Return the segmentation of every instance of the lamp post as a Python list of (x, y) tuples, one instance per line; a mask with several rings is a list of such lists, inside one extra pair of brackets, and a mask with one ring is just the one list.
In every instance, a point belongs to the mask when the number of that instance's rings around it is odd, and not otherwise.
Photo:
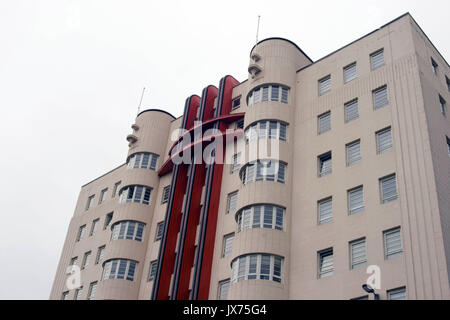
[(362, 287), (367, 293), (375, 295), (374, 296), (374, 300), (380, 300), (380, 298), (379, 294), (375, 293), (375, 291), (370, 285), (366, 284), (362, 285)]

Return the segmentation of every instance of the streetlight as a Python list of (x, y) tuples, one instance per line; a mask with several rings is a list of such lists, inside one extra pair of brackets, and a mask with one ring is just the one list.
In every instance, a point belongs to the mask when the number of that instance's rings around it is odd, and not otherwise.
[(380, 300), (380, 298), (379, 294), (376, 294), (374, 289), (369, 285), (368, 284), (364, 284), (363, 286), (362, 284), (362, 287), (366, 292), (370, 294), (374, 294), (374, 300)]

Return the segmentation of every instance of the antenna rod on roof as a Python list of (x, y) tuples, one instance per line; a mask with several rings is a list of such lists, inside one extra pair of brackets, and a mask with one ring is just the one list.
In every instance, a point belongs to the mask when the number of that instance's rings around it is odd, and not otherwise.
[(258, 15), (258, 22), (257, 26), (256, 41), (256, 45), (258, 42), (259, 29), (260, 21), (260, 15)]
[(141, 104), (143, 99), (144, 93), (146, 88), (144, 86), (143, 88), (140, 100), (138, 107), (138, 115), (140, 112)]

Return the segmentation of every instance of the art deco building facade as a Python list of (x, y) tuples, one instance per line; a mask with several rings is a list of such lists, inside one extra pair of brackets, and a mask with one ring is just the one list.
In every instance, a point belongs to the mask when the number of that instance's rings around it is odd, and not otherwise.
[[(364, 37), (315, 62), (308, 58), (296, 44), (279, 37), (262, 40), (251, 50), (248, 80), (240, 82), (230, 76), (223, 77), (218, 87), (208, 85), (199, 96), (193, 95), (186, 100), (183, 117), (176, 119), (165, 111), (152, 109), (141, 112), (132, 127), (126, 163), (82, 187), (74, 215), (71, 221), (51, 294), (51, 299), (341, 299), (366, 298), (361, 286), (368, 279), (367, 266), (378, 266), (381, 277), (380, 299), (449, 299), (450, 235), (450, 122), (445, 101), (450, 101), (450, 67), (410, 15), (406, 14)], [(191, 154), (190, 159), (200, 161), (193, 149), (206, 150), (213, 140), (204, 131), (215, 129), (214, 137), (224, 139), (236, 136), (243, 147), (238, 154), (233, 145), (215, 150), (216, 159), (223, 152), (232, 163), (173, 163), (174, 157)], [(254, 145), (273, 147), (273, 141), (279, 146), (277, 157), (249, 158), (249, 152)], [(81, 267), (81, 288), (68, 290), (66, 270), (71, 264)], [(188, 131), (177, 141), (171, 141), (172, 133), (180, 127)], [(182, 143), (188, 136), (193, 143)]]

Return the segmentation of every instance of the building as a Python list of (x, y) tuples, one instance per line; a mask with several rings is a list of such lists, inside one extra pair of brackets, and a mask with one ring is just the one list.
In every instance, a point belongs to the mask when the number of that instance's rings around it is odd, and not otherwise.
[[(140, 112), (133, 126), (126, 163), (82, 187), (70, 225), (51, 294), (51, 299), (343, 299), (369, 298), (360, 286), (368, 280), (367, 266), (378, 266), (382, 287), (376, 290), (382, 299), (449, 299), (450, 237), (450, 123), (446, 101), (450, 101), (450, 70), (448, 64), (408, 13), (375, 31), (315, 62), (291, 41), (280, 38), (263, 39), (250, 51), (249, 78), (241, 83), (230, 76), (223, 77), (218, 88), (209, 85), (200, 96), (193, 95), (186, 100), (184, 115), (177, 119), (164, 111), (153, 109)], [(209, 145), (206, 129), (215, 129), (215, 136), (224, 138), (240, 134), (241, 154), (227, 145), (224, 152), (232, 163), (173, 164), (174, 157), (198, 148), (202, 151)], [(279, 148), (277, 158), (249, 159), (250, 149), (255, 145), (272, 147), (274, 140)], [(66, 287), (67, 269), (71, 264), (81, 267), (81, 288), (70, 290)], [(172, 133), (181, 127), (188, 130), (182, 138), (192, 138), (192, 144), (171, 141)], [(196, 120), (202, 123), (199, 135)]]

